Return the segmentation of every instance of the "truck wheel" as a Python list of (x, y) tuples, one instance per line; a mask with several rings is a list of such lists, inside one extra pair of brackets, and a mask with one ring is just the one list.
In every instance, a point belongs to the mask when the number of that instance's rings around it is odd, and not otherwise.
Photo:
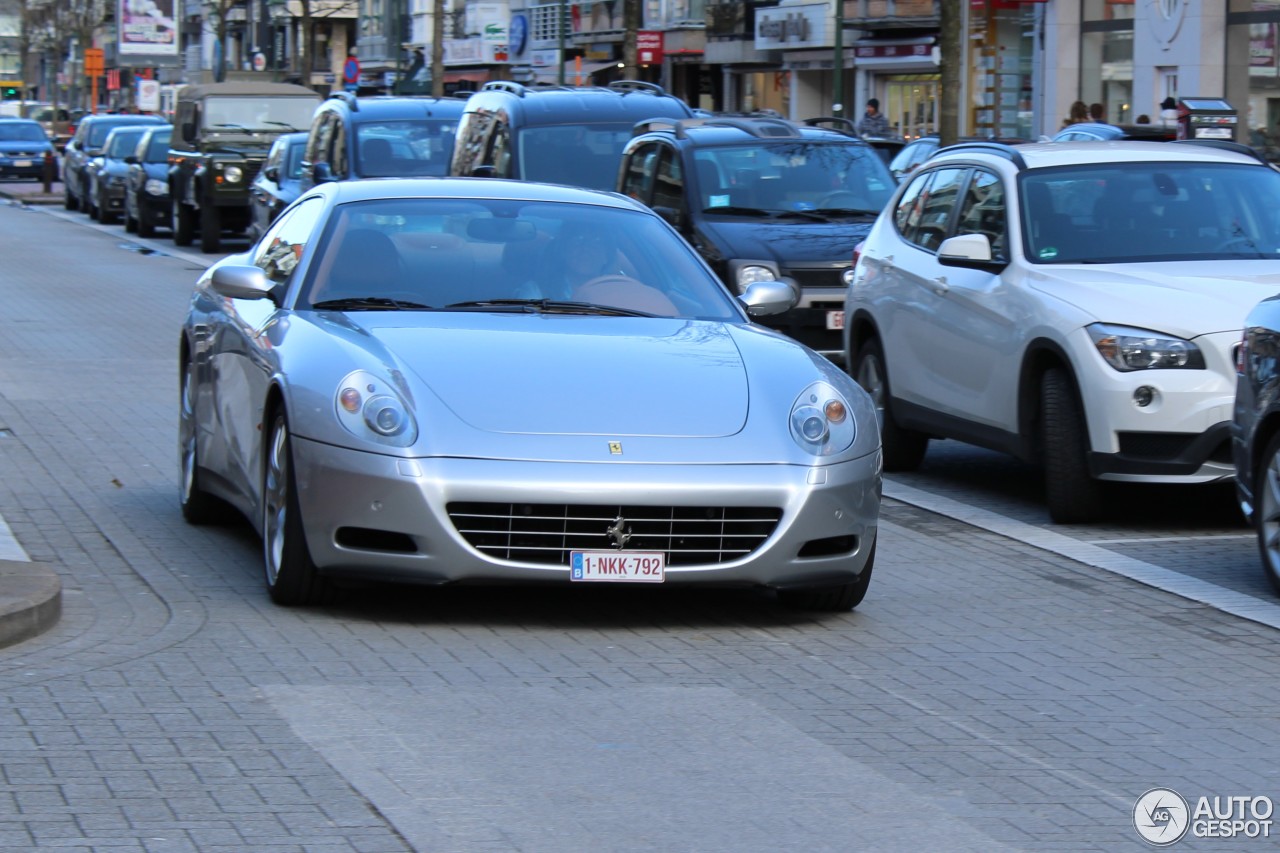
[(190, 207), (183, 202), (174, 200), (173, 205), (172, 222), (173, 242), (179, 246), (189, 246), (193, 243), (195, 227), (194, 213)]
[(203, 252), (210, 253), (217, 253), (220, 249), (221, 223), (221, 217), (217, 208), (210, 205), (206, 205), (200, 208), (200, 247)]

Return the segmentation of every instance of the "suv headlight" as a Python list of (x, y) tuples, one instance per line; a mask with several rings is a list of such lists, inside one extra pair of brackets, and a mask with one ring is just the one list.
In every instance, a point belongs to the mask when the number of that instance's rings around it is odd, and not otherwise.
[(166, 182), (156, 179), (148, 179), (144, 186), (145, 192), (154, 196), (162, 196), (168, 194), (168, 187)]
[(336, 414), (339, 420), (348, 431), (360, 438), (395, 447), (409, 447), (417, 440), (417, 426), (411, 408), (391, 382), (379, 379), (367, 371), (354, 371), (339, 384), (335, 399)]
[(802, 392), (793, 404), (789, 417), (791, 435), (800, 447), (817, 456), (830, 456), (845, 450), (853, 443), (857, 430), (848, 402), (834, 387), (825, 382), (818, 381), (812, 384)]
[(736, 263), (732, 278), (735, 286), (739, 294), (743, 293), (749, 285), (756, 282), (777, 280), (781, 277), (779, 271), (774, 264), (762, 261), (741, 261)]
[(243, 171), (239, 166), (233, 165), (228, 165), (223, 170), (223, 175), (227, 183), (239, 183), (243, 178)]
[(1090, 325), (1087, 329), (1100, 355), (1116, 370), (1126, 372), (1150, 369), (1206, 369), (1203, 354), (1194, 343), (1180, 338), (1142, 329), (1098, 323)]

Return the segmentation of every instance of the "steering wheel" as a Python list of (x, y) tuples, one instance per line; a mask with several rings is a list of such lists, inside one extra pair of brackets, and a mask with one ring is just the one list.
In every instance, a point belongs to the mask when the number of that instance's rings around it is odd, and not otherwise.
[(837, 190), (825, 193), (816, 203), (816, 207), (820, 209), (829, 208), (846, 208), (860, 209), (866, 206), (860, 195), (848, 190)]

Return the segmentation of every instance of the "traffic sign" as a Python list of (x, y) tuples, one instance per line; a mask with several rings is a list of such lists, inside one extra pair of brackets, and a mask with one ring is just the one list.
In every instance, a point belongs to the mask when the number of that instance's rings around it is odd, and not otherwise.
[(104, 72), (104, 51), (100, 48), (84, 48), (84, 72), (87, 77), (95, 77), (102, 76)]
[(357, 58), (353, 56), (349, 56), (344, 64), (343, 81), (346, 84), (359, 84), (360, 78), (360, 65)]

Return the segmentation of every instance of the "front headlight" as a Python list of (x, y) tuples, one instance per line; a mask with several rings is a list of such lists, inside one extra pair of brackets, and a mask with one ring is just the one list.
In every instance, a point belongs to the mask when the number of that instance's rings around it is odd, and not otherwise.
[(851, 446), (857, 434), (857, 429), (847, 401), (834, 387), (825, 382), (818, 381), (809, 386), (794, 402), (789, 417), (791, 433), (794, 439), (803, 449), (817, 456), (827, 456), (839, 453)]
[(417, 426), (411, 410), (399, 392), (389, 381), (381, 380), (366, 371), (355, 371), (347, 376), (339, 385), (335, 399), (336, 414), (339, 420), (348, 431), (360, 438), (395, 447), (409, 447), (417, 440)]
[(761, 281), (773, 281), (779, 279), (778, 271), (775, 267), (757, 262), (746, 262), (736, 268), (734, 276), (734, 283), (739, 293), (743, 293), (750, 284)]
[(145, 192), (154, 196), (163, 196), (168, 194), (168, 187), (166, 182), (156, 179), (148, 179), (144, 185)]
[(1152, 369), (1206, 369), (1203, 355), (1195, 343), (1172, 336), (1136, 328), (1098, 323), (1089, 326), (1087, 330), (1100, 354), (1114, 369), (1124, 372)]
[(227, 183), (239, 183), (243, 178), (243, 171), (239, 166), (229, 165), (223, 171), (223, 175)]

